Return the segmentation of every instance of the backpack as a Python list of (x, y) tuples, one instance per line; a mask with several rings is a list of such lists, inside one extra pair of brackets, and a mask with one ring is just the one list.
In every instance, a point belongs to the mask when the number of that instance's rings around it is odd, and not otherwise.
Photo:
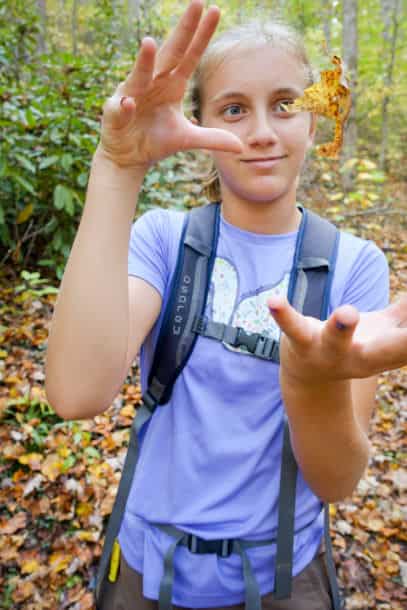
[[(132, 423), (129, 445), (117, 494), (107, 529), (96, 581), (95, 594), (97, 608), (102, 599), (106, 581), (114, 582), (117, 578), (120, 550), (117, 539), (139, 454), (139, 434), (143, 426), (147, 425), (157, 407), (164, 407), (170, 398), (173, 386), (189, 357), (199, 334), (237, 347), (241, 346), (253, 356), (279, 363), (279, 342), (259, 333), (248, 333), (242, 328), (215, 322), (203, 317), (216, 253), (220, 220), (220, 204), (217, 202), (193, 209), (186, 214), (168, 303), (164, 315), (148, 380), (148, 388), (142, 397), (142, 402)], [(221, 557), (227, 557), (232, 553), (240, 553), (246, 590), (245, 610), (261, 610), (261, 595), (245, 549), (277, 542), (274, 598), (279, 600), (291, 597), (297, 464), (291, 447), (288, 422), (285, 414), (279, 498), (277, 538), (252, 541), (240, 539), (206, 540), (167, 524), (151, 523), (174, 538), (164, 558), (164, 573), (160, 584), (159, 599), (159, 610), (171, 610), (174, 571), (173, 558), (178, 545), (186, 546), (193, 553), (216, 553)], [(334, 225), (302, 206), (298, 206), (302, 213), (288, 289), (288, 301), (303, 314), (323, 320), (327, 318), (330, 291), (336, 260), (340, 233)], [(343, 608), (337, 583), (329, 530), (329, 503), (324, 503), (324, 534), (329, 583), (334, 610)]]

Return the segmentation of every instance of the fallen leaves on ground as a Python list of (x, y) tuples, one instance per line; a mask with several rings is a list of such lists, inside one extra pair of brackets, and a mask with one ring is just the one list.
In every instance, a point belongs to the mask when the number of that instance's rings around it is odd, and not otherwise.
[[(0, 461), (0, 608), (18, 610), (93, 610), (93, 588), (107, 520), (112, 508), (129, 438), (129, 428), (140, 400), (140, 391), (137, 365), (133, 366), (125, 383), (108, 411), (92, 420), (62, 421), (49, 406), (44, 393), (44, 354), (55, 295), (39, 297), (15, 292), (14, 285), (0, 281), (0, 442), (2, 450)], [(347, 610), (402, 610), (406, 605), (407, 563), (402, 554), (407, 539), (405, 525), (407, 515), (406, 498), (407, 476), (402, 467), (405, 458), (407, 378), (405, 369), (382, 375), (370, 435), (373, 448), (368, 470), (351, 498), (331, 506), (331, 536), (339, 580)], [(396, 295), (407, 286), (407, 251), (399, 246), (407, 242), (405, 232), (368, 227), (361, 228), (391, 255), (392, 294)]]

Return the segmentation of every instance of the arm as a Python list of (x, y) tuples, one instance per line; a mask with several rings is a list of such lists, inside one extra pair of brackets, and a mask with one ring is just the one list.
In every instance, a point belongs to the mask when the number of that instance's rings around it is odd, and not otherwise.
[[(174, 31), (158, 51), (154, 40), (148, 37), (143, 40), (135, 63), (130, 73), (103, 106), (101, 140), (93, 160), (84, 211), (65, 271), (52, 320), (46, 360), (46, 393), (50, 402), (61, 416), (68, 419), (91, 417), (107, 408), (118, 391), (132, 359), (157, 317), (161, 306), (161, 297), (153, 287), (139, 279), (128, 279), (127, 261), (131, 226), (138, 194), (145, 174), (153, 164), (179, 151), (200, 148), (240, 153), (243, 146), (238, 138), (227, 131), (195, 126), (183, 115), (182, 102), (188, 80), (198, 64), (219, 22), (220, 12), (217, 7), (210, 7), (204, 16), (202, 1), (192, 0)], [(129, 319), (129, 283), (131, 315)]]
[(46, 392), (50, 403), (60, 416), (68, 419), (92, 417), (108, 408), (120, 388), (128, 368), (129, 359), (134, 357), (140, 345), (158, 315), (161, 302), (155, 290), (140, 280), (133, 285), (130, 296), (131, 310), (136, 317), (132, 322), (131, 335), (129, 335), (129, 282), (127, 264), (129, 238), (136, 199), (146, 172), (117, 167), (98, 150), (93, 160), (84, 210), (64, 274), (55, 308), (49, 335), (46, 362)]
[(368, 427), (373, 408), (377, 383), (377, 376), (371, 378), (334, 381), (324, 383), (320, 381), (312, 384), (290, 379), (285, 370), (281, 370), (282, 391), (289, 421), (291, 442), (295, 456), (308, 483), (317, 495), (325, 502), (336, 502), (351, 494), (365, 471), (369, 459), (370, 445), (368, 438)]
[(359, 314), (355, 307), (347, 305), (337, 308), (325, 322), (299, 314), (282, 297), (274, 297), (268, 301), (274, 317), (283, 331), (280, 348), (281, 365), (280, 370), (281, 387), (288, 414), (293, 450), (307, 480), (316, 493), (325, 501), (336, 501), (352, 493), (367, 464), (369, 456), (368, 428), (373, 406), (378, 373), (403, 366), (407, 363), (407, 294), (402, 299), (382, 310)]

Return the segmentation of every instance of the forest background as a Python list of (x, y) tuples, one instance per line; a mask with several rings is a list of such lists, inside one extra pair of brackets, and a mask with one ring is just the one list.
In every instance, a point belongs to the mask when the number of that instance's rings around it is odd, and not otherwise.
[[(0, 0), (0, 444), (0, 608), (33, 610), (63, 608), (74, 610), (93, 608), (92, 589), (108, 516), (111, 510), (128, 440), (129, 427), (141, 397), (137, 361), (109, 411), (91, 421), (65, 422), (58, 417), (47, 402), (44, 390), (44, 358), (50, 321), (58, 288), (82, 213), (91, 159), (98, 141), (102, 105), (133, 64), (142, 38), (148, 34), (162, 41), (188, 3), (174, 0)], [(340, 160), (325, 160), (311, 153), (304, 168), (299, 200), (334, 221), (338, 226), (376, 242), (386, 254), (390, 265), (392, 299), (407, 288), (406, 165), (405, 161), (406, 123), (406, 26), (401, 0), (315, 0), (218, 0), (222, 13), (219, 30), (252, 17), (281, 16), (302, 31), (317, 77), (321, 69), (331, 69), (330, 56), (340, 54), (347, 68), (354, 101)], [(406, 370), (382, 374), (371, 432), (372, 456), (366, 473), (352, 497), (331, 507), (334, 556), (347, 609), (401, 610), (406, 601), (407, 565), (401, 553), (407, 539), (403, 524), (407, 515), (406, 501), (405, 444)], [(146, 176), (135, 217), (153, 206), (187, 209), (205, 202), (201, 184), (208, 168), (208, 155), (196, 151), (174, 155), (154, 166)], [(320, 119), (318, 143), (331, 139), (334, 125)]]

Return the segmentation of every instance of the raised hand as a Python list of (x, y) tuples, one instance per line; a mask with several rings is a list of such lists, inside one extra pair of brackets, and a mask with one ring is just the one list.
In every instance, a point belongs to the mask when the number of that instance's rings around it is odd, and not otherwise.
[(197, 66), (219, 22), (220, 12), (217, 7), (210, 7), (203, 17), (203, 0), (192, 0), (170, 37), (158, 52), (154, 39), (147, 37), (143, 39), (137, 60), (124, 82), (120, 83), (112, 97), (107, 100), (103, 108), (101, 139), (99, 147), (104, 154), (121, 167), (142, 167), (147, 169), (156, 162), (176, 152), (191, 149), (211, 149), (237, 153), (242, 151), (241, 141), (235, 136), (224, 130), (198, 127), (184, 116), (182, 104), (188, 80)]
[(407, 365), (407, 293), (398, 301), (382, 310), (368, 313), (359, 313), (355, 307), (348, 305), (341, 306), (332, 313), (328, 320), (323, 322), (314, 318), (301, 315), (284, 298), (274, 297), (268, 301), (271, 313), (283, 332), (280, 349), (281, 365), (285, 367), (290, 376), (301, 382), (312, 382), (320, 380), (331, 381), (342, 379), (366, 378), (388, 370), (396, 369)]

